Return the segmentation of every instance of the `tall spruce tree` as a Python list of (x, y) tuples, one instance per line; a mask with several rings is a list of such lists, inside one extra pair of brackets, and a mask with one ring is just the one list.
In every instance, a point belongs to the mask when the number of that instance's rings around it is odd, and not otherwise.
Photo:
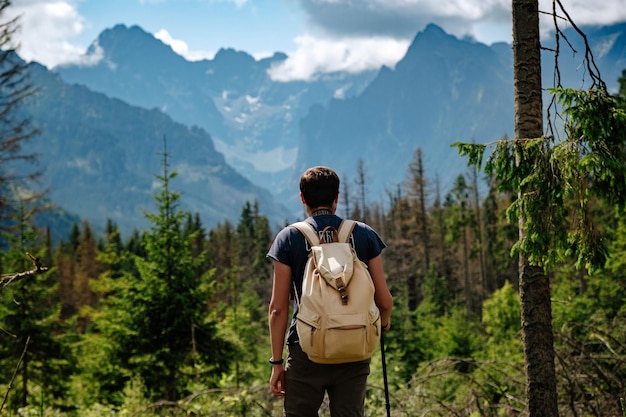
[(203, 277), (197, 275), (198, 266), (203, 263), (203, 255), (193, 254), (195, 232), (184, 231), (184, 221), (189, 215), (178, 208), (180, 195), (170, 189), (171, 182), (177, 175), (169, 169), (168, 154), (166, 150), (162, 153), (163, 174), (157, 177), (161, 184), (160, 191), (154, 195), (158, 211), (146, 215), (152, 227), (144, 236), (145, 257), (135, 257), (138, 275), (126, 276), (124, 280), (118, 279), (105, 303), (110, 317), (103, 330), (116, 339), (115, 347), (118, 356), (131, 375), (140, 377), (149, 398), (175, 401), (182, 397), (194, 383), (211, 385), (229, 368), (232, 352), (232, 348), (217, 335), (215, 323), (211, 321), (207, 306), (209, 283), (203, 282)]
[(477, 297), (478, 293), (477, 289), (479, 282), (477, 273), (480, 269), (476, 262), (474, 250), (477, 240), (477, 226), (476, 211), (471, 198), (472, 188), (467, 182), (465, 175), (460, 174), (457, 178), (451, 191), (446, 198), (447, 218), (447, 240), (452, 247), (456, 249), (459, 259), (459, 279), (463, 290), (465, 306), (467, 313), (478, 314), (480, 308)]

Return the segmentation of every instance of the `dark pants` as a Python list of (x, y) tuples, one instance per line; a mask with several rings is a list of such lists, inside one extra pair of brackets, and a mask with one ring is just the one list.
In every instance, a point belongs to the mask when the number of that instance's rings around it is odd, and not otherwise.
[(317, 417), (326, 391), (328, 393), (331, 417), (364, 417), (364, 404), (367, 378), (370, 371), (370, 360), (341, 364), (318, 364), (310, 361), (298, 344), (288, 345), (288, 354), (285, 378), (284, 417)]

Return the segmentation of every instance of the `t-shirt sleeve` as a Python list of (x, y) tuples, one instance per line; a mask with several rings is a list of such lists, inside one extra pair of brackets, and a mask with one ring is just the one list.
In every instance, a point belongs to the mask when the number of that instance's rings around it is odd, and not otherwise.
[(358, 256), (365, 263), (381, 254), (386, 245), (376, 231), (368, 225), (361, 222), (357, 222), (358, 227), (353, 232), (355, 243), (355, 248)]
[(385, 249), (386, 245), (376, 231), (374, 231), (371, 227), (367, 226), (369, 239), (368, 240), (370, 246), (369, 251), (370, 254), (369, 259), (374, 258), (382, 253), (383, 249)]
[(292, 265), (291, 249), (292, 235), (294, 229), (290, 227), (286, 227), (281, 230), (276, 236), (266, 256), (271, 259), (282, 263), (288, 265)]

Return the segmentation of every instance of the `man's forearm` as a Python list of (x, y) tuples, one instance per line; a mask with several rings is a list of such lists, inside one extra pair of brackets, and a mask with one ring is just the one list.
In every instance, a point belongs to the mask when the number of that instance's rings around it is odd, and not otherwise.
[(277, 360), (282, 358), (285, 341), (285, 335), (287, 328), (288, 315), (284, 312), (270, 309), (269, 314), (269, 325), (272, 359)]

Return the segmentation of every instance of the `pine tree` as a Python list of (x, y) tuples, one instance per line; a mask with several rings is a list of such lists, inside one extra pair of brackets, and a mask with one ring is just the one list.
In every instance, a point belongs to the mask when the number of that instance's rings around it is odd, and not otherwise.
[(455, 182), (453, 188), (447, 198), (448, 218), (448, 232), (447, 241), (459, 251), (458, 255), (460, 259), (461, 271), (460, 270), (461, 278), (460, 283), (463, 290), (465, 304), (467, 312), (472, 312), (474, 293), (472, 283), (472, 264), (470, 258), (470, 249), (472, 238), (470, 231), (473, 218), (469, 196), (470, 190), (464, 175), (460, 173)]
[(193, 383), (214, 383), (228, 368), (231, 360), (232, 350), (228, 344), (218, 337), (215, 324), (210, 320), (207, 305), (209, 287), (197, 273), (198, 266), (204, 261), (202, 255), (192, 255), (194, 233), (185, 234), (183, 224), (188, 214), (178, 208), (179, 194), (170, 189), (172, 180), (176, 177), (176, 173), (169, 170), (168, 152), (163, 151), (163, 175), (157, 177), (161, 184), (160, 192), (154, 195), (158, 212), (146, 214), (152, 229), (144, 234), (145, 258), (135, 257), (138, 275), (126, 276), (124, 280), (118, 279), (111, 289), (113, 293), (104, 301), (108, 317), (100, 323), (100, 329), (114, 339), (116, 352), (121, 362), (129, 371), (131, 376), (139, 376), (149, 397), (155, 399), (177, 400), (187, 393)]

